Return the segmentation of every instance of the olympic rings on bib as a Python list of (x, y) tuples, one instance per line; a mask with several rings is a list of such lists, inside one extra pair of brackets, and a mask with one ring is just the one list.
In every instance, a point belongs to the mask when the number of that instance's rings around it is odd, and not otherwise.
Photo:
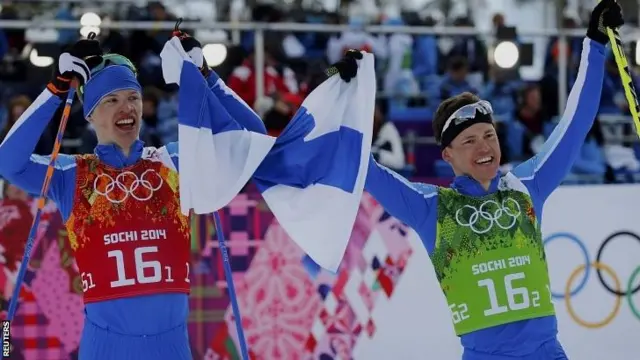
[[(570, 289), (573, 281), (581, 271), (588, 267), (584, 264), (577, 267), (569, 277), (565, 287), (565, 302), (567, 310), (571, 318), (577, 323), (587, 328), (600, 328), (605, 326), (611, 322), (615, 318), (619, 311), (622, 302), (621, 297), (616, 297), (616, 301), (613, 310), (609, 313), (605, 319), (599, 322), (588, 322), (578, 317), (573, 309), (570, 299), (572, 298)], [(594, 262), (589, 265), (597, 270), (603, 270), (609, 274), (614, 280), (615, 285), (618, 290), (622, 287), (619, 279), (613, 270), (607, 265), (598, 262)]]
[[(640, 291), (640, 285), (634, 288), (634, 284), (640, 276), (640, 265), (633, 271), (627, 283), (622, 285), (619, 275), (608, 265), (601, 262), (602, 255), (605, 247), (613, 241), (616, 237), (623, 236), (630, 236), (640, 242), (640, 236), (628, 231), (618, 231), (607, 237), (600, 246), (597, 253), (596, 260), (592, 262), (590, 256), (589, 252), (584, 242), (574, 235), (569, 233), (555, 233), (545, 239), (544, 242), (545, 248), (548, 243), (561, 238), (564, 238), (578, 245), (584, 258), (584, 264), (580, 265), (574, 269), (566, 282), (564, 292), (560, 294), (551, 291), (552, 297), (556, 299), (565, 299), (567, 310), (571, 318), (578, 324), (587, 328), (600, 328), (605, 326), (612, 322), (619, 312), (624, 296), (628, 303), (631, 311), (636, 318), (640, 321), (640, 310), (637, 305), (633, 302), (633, 296)], [(616, 297), (614, 308), (604, 319), (598, 322), (588, 322), (577, 316), (571, 303), (571, 299), (584, 288), (591, 274), (591, 268), (595, 268), (599, 280), (605, 290)], [(605, 281), (601, 271), (606, 272), (613, 280), (614, 284), (613, 288)], [(585, 274), (574, 289), (574, 283), (576, 279), (583, 270)], [(626, 289), (621, 288), (626, 285)]]
[[(500, 204), (494, 200), (486, 200), (477, 208), (471, 205), (465, 205), (456, 211), (455, 218), (459, 226), (468, 227), (476, 234), (484, 234), (491, 230), (494, 224), (502, 229), (507, 230), (514, 226), (518, 218), (521, 214), (520, 204), (515, 200), (511, 198), (506, 198)], [(489, 224), (483, 228), (479, 228), (476, 224), (483, 219)], [(467, 220), (461, 219), (463, 213), (466, 214), (470, 213)], [(464, 212), (465, 209), (469, 209), (471, 211)]]
[[(155, 191), (159, 190), (163, 184), (163, 179), (154, 169), (147, 169), (139, 178), (137, 174), (130, 171), (119, 173), (115, 179), (108, 174), (102, 173), (97, 176), (94, 181), (94, 191), (98, 194), (106, 197), (111, 203), (118, 204), (123, 202), (130, 196), (139, 201), (146, 201), (152, 198)], [(154, 187), (150, 180), (154, 180), (152, 177), (147, 178), (148, 174), (154, 174), (157, 183)], [(115, 197), (114, 193), (121, 192), (125, 195)], [(107, 180), (107, 184), (103, 185), (101, 181)], [(135, 192), (139, 189), (146, 189), (142, 191)]]

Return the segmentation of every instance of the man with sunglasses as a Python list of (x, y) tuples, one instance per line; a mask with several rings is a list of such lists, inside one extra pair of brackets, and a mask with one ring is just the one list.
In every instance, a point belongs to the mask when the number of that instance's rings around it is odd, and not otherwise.
[[(187, 329), (189, 282), (190, 221), (181, 211), (178, 171), (178, 143), (170, 143), (159, 149), (146, 147), (138, 138), (142, 112), (141, 87), (136, 78), (136, 69), (127, 58), (116, 54), (103, 54), (97, 40), (85, 39), (79, 41), (59, 57), (54, 73), (46, 88), (18, 120), (0, 146), (0, 175), (31, 194), (39, 195), (51, 158), (32, 154), (40, 135), (69, 93), (73, 80), (78, 82), (78, 94), (85, 118), (94, 128), (99, 142), (93, 154), (73, 156), (61, 154), (56, 159), (47, 197), (56, 202), (64, 220), (82, 281), (85, 317), (79, 352), (80, 360), (182, 360), (191, 359)], [(234, 196), (232, 188), (241, 189), (270, 150), (275, 139), (268, 136), (260, 119), (227, 88), (219, 86), (219, 79), (212, 73), (201, 73), (196, 66), (183, 65), (179, 98), (180, 113), (190, 121), (209, 123), (213, 135), (219, 129), (237, 129), (240, 139), (229, 144), (228, 154), (211, 154), (223, 158), (244, 162), (243, 174), (220, 174), (233, 186), (216, 188), (215, 192), (229, 199)], [(254, 156), (253, 165), (249, 165), (248, 156)], [(355, 76), (355, 68), (349, 76)]]
[(498, 172), (501, 154), (490, 103), (470, 93), (462, 93), (443, 101), (436, 111), (433, 122), (434, 135), (441, 148), (443, 159), (451, 164), (456, 176), (450, 188), (410, 182), (372, 161), (369, 167), (365, 189), (373, 195), (390, 214), (406, 223), (418, 233), (428, 253), (450, 310), (454, 329), (464, 348), (463, 360), (489, 360), (525, 359), (534, 360), (568, 359), (557, 337), (557, 321), (550, 291), (550, 285), (541, 232), (541, 216), (545, 201), (559, 185), (570, 170), (597, 115), (604, 72), (605, 48), (608, 42), (607, 28), (617, 28), (623, 24), (621, 8), (614, 0), (603, 0), (593, 9), (582, 52), (580, 67), (562, 118), (540, 153), (502, 177)]

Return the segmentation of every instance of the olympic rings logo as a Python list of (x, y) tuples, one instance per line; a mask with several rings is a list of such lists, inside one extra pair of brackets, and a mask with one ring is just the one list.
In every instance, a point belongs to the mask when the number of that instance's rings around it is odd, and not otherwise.
[[(640, 236), (628, 231), (618, 231), (609, 236), (603, 241), (598, 250), (595, 261), (590, 261), (590, 254), (585, 244), (581, 240), (571, 233), (555, 233), (545, 239), (544, 244), (545, 246), (552, 241), (563, 238), (568, 240), (578, 245), (584, 257), (585, 263), (579, 266), (572, 271), (566, 282), (564, 292), (560, 293), (551, 292), (552, 297), (558, 299), (564, 299), (568, 314), (575, 322), (584, 327), (593, 329), (597, 328), (601, 328), (612, 322), (619, 312), (622, 304), (622, 299), (625, 298), (633, 315), (640, 321), (640, 308), (633, 303), (633, 296), (640, 291), (640, 285), (633, 287), (634, 282), (640, 278), (640, 265), (637, 266), (630, 276), (626, 284), (622, 284), (618, 275), (610, 266), (601, 262), (602, 255), (605, 248), (610, 243), (616, 238), (622, 236), (629, 236), (640, 242)], [(616, 296), (616, 301), (613, 309), (602, 321), (590, 322), (586, 321), (578, 316), (572, 306), (571, 299), (582, 290), (590, 277), (592, 268), (596, 270), (597, 277), (606, 291)], [(613, 279), (614, 287), (606, 282), (601, 272), (607, 273)], [(572, 289), (573, 284), (582, 272), (584, 273), (582, 278), (576, 287)], [(625, 285), (624, 290), (621, 288)]]
[[(102, 173), (97, 176), (94, 181), (94, 191), (100, 195), (104, 196), (112, 203), (116, 204), (124, 202), (130, 196), (139, 201), (146, 201), (152, 198), (154, 192), (160, 189), (163, 184), (163, 180), (161, 176), (152, 169), (147, 169), (139, 178), (137, 174), (130, 171), (121, 172), (114, 180), (109, 174)], [(147, 178), (149, 174), (155, 175), (155, 180), (151, 176)], [(106, 186), (101, 182), (107, 180)], [(157, 184), (154, 187), (153, 183)]]
[[(521, 209), (519, 203), (515, 200), (511, 198), (505, 198), (501, 204), (493, 200), (488, 200), (482, 203), (479, 208), (469, 205), (465, 205), (456, 211), (455, 217), (458, 224), (465, 227), (469, 227), (475, 234), (484, 234), (491, 230), (494, 224), (502, 229), (507, 230), (514, 226), (521, 213)], [(461, 218), (464, 212), (469, 216), (466, 220)], [(470, 211), (463, 211), (466, 209)], [(484, 225), (482, 223), (489, 223)]]

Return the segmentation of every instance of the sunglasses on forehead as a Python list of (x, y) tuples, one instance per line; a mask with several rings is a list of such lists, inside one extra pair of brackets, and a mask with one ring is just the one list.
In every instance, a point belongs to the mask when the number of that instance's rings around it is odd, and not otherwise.
[(463, 106), (454, 112), (447, 120), (444, 125), (442, 131), (442, 135), (452, 124), (456, 125), (467, 120), (475, 118), (478, 113), (485, 115), (489, 115), (493, 114), (492, 106), (487, 100), (481, 100), (475, 103)]
[[(101, 62), (94, 66), (90, 70), (91, 76), (95, 76), (99, 72), (109, 66), (113, 65), (117, 65), (124, 66), (130, 69), (134, 74), (137, 78), (137, 69), (133, 63), (129, 59), (124, 56), (117, 54), (108, 54), (100, 56), (102, 57)], [(81, 98), (84, 93), (84, 85), (78, 88), (78, 94)]]

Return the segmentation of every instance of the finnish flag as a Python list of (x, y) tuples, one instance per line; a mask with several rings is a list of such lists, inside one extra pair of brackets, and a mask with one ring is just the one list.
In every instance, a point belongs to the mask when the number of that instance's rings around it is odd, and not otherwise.
[(179, 125), (178, 136), (180, 200), (182, 213), (188, 215), (191, 209), (197, 214), (212, 213), (227, 205), (244, 187), (275, 143), (275, 138), (267, 135), (246, 130), (230, 115), (211, 91), (199, 70), (184, 50), (178, 38), (174, 37), (165, 44), (161, 53), (163, 76), (167, 84), (175, 83), (180, 85), (178, 95), (178, 113)]
[(325, 81), (309, 95), (281, 135), (277, 138), (276, 143), (257, 170), (254, 179), (270, 209), (289, 236), (321, 267), (335, 272), (338, 268), (346, 250), (358, 211), (367, 173), (371, 147), (376, 88), (373, 54), (363, 54), (356, 77), (347, 83), (335, 75)]
[(335, 75), (324, 82), (309, 95), (281, 135), (277, 138), (244, 129), (229, 114), (208, 87), (198, 68), (184, 51), (178, 39), (173, 37), (165, 46), (161, 54), (164, 82), (179, 84), (179, 169), (181, 209), (187, 215), (192, 208), (196, 214), (212, 213), (227, 205), (239, 192), (252, 176), (271, 210), (285, 231), (319, 266), (336, 272), (344, 255), (355, 221), (364, 187), (370, 154), (376, 87), (373, 55), (365, 54), (359, 62), (358, 75), (347, 84)]

